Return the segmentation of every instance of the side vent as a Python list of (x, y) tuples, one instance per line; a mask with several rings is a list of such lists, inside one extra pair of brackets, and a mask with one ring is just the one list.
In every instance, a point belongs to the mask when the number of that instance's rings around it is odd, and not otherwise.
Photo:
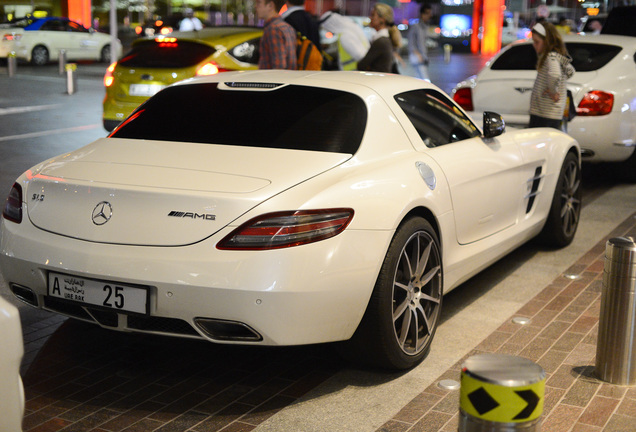
[(528, 183), (531, 183), (530, 192), (523, 198), (528, 200), (526, 211), (526, 215), (530, 212), (533, 206), (535, 199), (539, 192), (538, 192), (540, 181), (544, 176), (542, 174), (542, 169), (540, 166), (536, 168), (534, 176), (528, 180)]

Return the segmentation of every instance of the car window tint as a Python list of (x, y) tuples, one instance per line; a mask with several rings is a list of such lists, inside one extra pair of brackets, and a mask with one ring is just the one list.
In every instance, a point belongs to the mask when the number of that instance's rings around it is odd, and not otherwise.
[(45, 31), (65, 31), (65, 23), (59, 20), (51, 20), (46, 22), (41, 26), (40, 30)]
[(367, 123), (367, 108), (362, 98), (347, 92), (303, 86), (285, 86), (272, 90), (229, 90), (219, 89), (216, 83), (169, 86), (141, 105), (110, 137), (171, 141), (223, 144), (242, 146), (306, 150), (354, 154), (359, 147)]
[(189, 41), (163, 42), (153, 40), (149, 40), (134, 45), (131, 51), (124, 56), (118, 63), (122, 66), (130, 67), (153, 68), (183, 68), (193, 66), (203, 61), (215, 52), (213, 47), (203, 44)]
[(582, 72), (594, 71), (600, 69), (613, 59), (622, 49), (620, 46), (600, 44), (584, 43), (567, 43), (566, 45), (568, 52), (572, 58), (572, 64), (577, 71)]
[[(593, 43), (575, 42), (567, 42), (566, 46), (568, 53), (572, 59), (572, 64), (577, 72), (586, 72), (598, 70), (604, 66), (616, 56), (623, 49), (619, 46)], [(503, 53), (499, 58), (495, 60), (491, 66), (491, 70), (536, 70), (537, 56), (531, 44), (524, 44), (512, 47)]]
[(471, 120), (466, 116), (445, 96), (436, 90), (416, 90), (396, 95), (395, 99), (415, 128), (427, 147), (434, 147), (474, 137), (480, 136), (480, 132)]
[(72, 21), (70, 21), (66, 23), (68, 27), (67, 30), (73, 32), (84, 32), (85, 34), (89, 30), (79, 24)]
[(258, 64), (259, 58), (259, 53), (260, 37), (241, 43), (230, 50), (230, 55), (239, 61), (252, 64)]

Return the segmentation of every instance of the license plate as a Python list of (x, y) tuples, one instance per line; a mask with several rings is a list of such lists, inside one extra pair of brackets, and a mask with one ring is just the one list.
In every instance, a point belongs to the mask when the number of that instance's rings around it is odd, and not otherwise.
[(96, 280), (50, 272), (48, 276), (48, 295), (54, 297), (81, 303), (104, 307), (121, 311), (141, 313), (143, 314), (147, 313), (147, 302), (148, 293), (147, 289), (120, 283)]
[(148, 97), (152, 96), (165, 87), (164, 85), (156, 84), (131, 84), (129, 88), (129, 94), (132, 96), (144, 96)]

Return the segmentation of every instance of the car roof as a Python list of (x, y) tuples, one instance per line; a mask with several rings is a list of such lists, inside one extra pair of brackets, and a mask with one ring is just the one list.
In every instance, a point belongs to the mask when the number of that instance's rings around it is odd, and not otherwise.
[(186, 32), (174, 31), (166, 37), (175, 37), (181, 39), (187, 39), (201, 41), (211, 44), (216, 43), (221, 39), (238, 35), (244, 35), (248, 37), (252, 36), (256, 37), (262, 34), (263, 29), (258, 27), (244, 26), (220, 26), (216, 27), (206, 27), (198, 31), (188, 31)]
[[(590, 35), (571, 34), (562, 36), (563, 41), (567, 43), (573, 42), (588, 43), (594, 43), (616, 45), (627, 47), (636, 46), (636, 38), (628, 36), (612, 35), (601, 34), (599, 35)], [(513, 42), (510, 46), (520, 44), (528, 44), (532, 43), (532, 39), (525, 39)]]
[(72, 21), (67, 18), (63, 17), (44, 17), (40, 18), (34, 18), (32, 23), (26, 26), (24, 30), (39, 30), (42, 26), (45, 23), (49, 21), (61, 21), (65, 22)]
[(244, 86), (248, 89), (258, 88), (258, 83), (265, 84), (279, 84), (304, 85), (329, 88), (338, 87), (344, 87), (353, 94), (368, 94), (369, 89), (381, 95), (389, 97), (402, 92), (419, 89), (433, 89), (444, 93), (442, 90), (429, 82), (404, 75), (397, 75), (385, 73), (353, 71), (302, 71), (280, 70), (251, 70), (249, 71), (227, 72), (215, 75), (195, 78), (179, 82), (173, 85), (185, 85), (209, 82), (217, 82), (232, 83), (238, 87)]

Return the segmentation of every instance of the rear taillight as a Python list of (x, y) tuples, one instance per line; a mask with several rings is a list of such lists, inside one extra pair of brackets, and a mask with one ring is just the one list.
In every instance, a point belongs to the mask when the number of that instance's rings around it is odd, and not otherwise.
[(225, 69), (221, 69), (213, 62), (208, 62), (199, 68), (196, 73), (196, 76), (201, 76), (214, 75), (220, 72), (222, 72), (226, 71)]
[(353, 209), (345, 208), (282, 212), (266, 214), (253, 219), (240, 226), (218, 243), (217, 248), (223, 250), (265, 250), (291, 247), (315, 242), (335, 236), (342, 232), (353, 218), (354, 213)]
[(114, 80), (114, 70), (118, 62), (114, 62), (108, 67), (104, 77), (104, 85), (105, 87), (109, 87), (113, 84)]
[(614, 94), (596, 90), (586, 93), (576, 109), (578, 116), (600, 116), (609, 114), (612, 110), (614, 101)]
[(15, 183), (10, 191), (6, 201), (4, 209), (2, 214), (4, 218), (11, 221), (19, 224), (22, 220), (22, 189), (19, 184)]
[(453, 100), (461, 106), (464, 110), (468, 111), (472, 111), (474, 110), (472, 98), (472, 92), (470, 88), (465, 87), (456, 90), (453, 95)]
[(10, 41), (17, 41), (21, 39), (22, 35), (23, 34), (7, 33), (9, 34), (4, 34), (3, 39), (3, 40)]

